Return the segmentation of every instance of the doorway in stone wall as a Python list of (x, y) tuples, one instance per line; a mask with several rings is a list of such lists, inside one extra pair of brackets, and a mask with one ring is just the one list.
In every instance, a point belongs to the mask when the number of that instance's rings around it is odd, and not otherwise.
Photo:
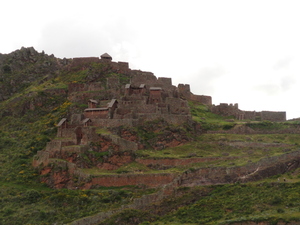
[(77, 127), (75, 130), (76, 138), (76, 144), (79, 145), (81, 144), (82, 136), (83, 138), (82, 128), (81, 127)]

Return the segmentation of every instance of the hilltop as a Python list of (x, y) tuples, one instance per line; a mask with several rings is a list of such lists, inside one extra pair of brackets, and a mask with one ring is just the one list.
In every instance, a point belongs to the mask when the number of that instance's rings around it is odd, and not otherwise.
[[(109, 54), (105, 53), (98, 57), (61, 59), (38, 52), (33, 48), (23, 48), (8, 54), (0, 54), (0, 124), (1, 200), (6, 203), (0, 213), (2, 224), (10, 224), (12, 218), (18, 218), (17, 224), (101, 224), (145, 224), (154, 223), (224, 224), (245, 221), (296, 221), (298, 204), (294, 196), (298, 189), (298, 169), (300, 160), (299, 141), (300, 125), (298, 121), (286, 121), (285, 112), (256, 111), (245, 111), (238, 108), (238, 104), (221, 104), (216, 106), (212, 104), (212, 97), (192, 93), (189, 84), (173, 85), (171, 78), (157, 77), (152, 73), (139, 70), (132, 70), (127, 62), (114, 62)], [(246, 198), (248, 193), (255, 193), (252, 199), (261, 198), (255, 202)], [(266, 194), (267, 189), (272, 190), (274, 197)], [(230, 193), (226, 199), (224, 193)]]

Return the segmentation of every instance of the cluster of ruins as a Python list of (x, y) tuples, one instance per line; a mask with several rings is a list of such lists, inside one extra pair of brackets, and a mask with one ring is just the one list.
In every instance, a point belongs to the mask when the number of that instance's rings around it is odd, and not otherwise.
[[(213, 105), (211, 96), (195, 95), (191, 92), (189, 84), (179, 84), (177, 87), (172, 84), (171, 78), (157, 77), (151, 72), (145, 72), (138, 70), (132, 70), (128, 67), (128, 63), (120, 62), (112, 62), (112, 58), (108, 54), (104, 54), (99, 58), (74, 58), (71, 66), (79, 68), (83, 68), (87, 66), (91, 63), (96, 63), (108, 65), (110, 69), (114, 72), (113, 76), (87, 83), (70, 83), (68, 89), (68, 97), (71, 102), (75, 102), (82, 105), (86, 108), (65, 118), (61, 119), (57, 125), (58, 129), (56, 138), (47, 143), (46, 150), (38, 151), (33, 161), (34, 168), (44, 164), (45, 169), (40, 174), (50, 173), (49, 165), (58, 164), (62, 167), (68, 168), (69, 173), (83, 178), (89, 176), (77, 169), (82, 167), (78, 158), (82, 153), (91, 151), (90, 144), (102, 142), (107, 140), (120, 151), (135, 151), (142, 148), (136, 141), (122, 138), (118, 135), (108, 134), (98, 131), (104, 127), (112, 127), (127, 126), (131, 127), (143, 124), (146, 121), (152, 121), (158, 119), (162, 119), (171, 124), (183, 125), (181, 124), (191, 121), (192, 118), (189, 106), (188, 101), (195, 101), (208, 106), (212, 112), (220, 115), (233, 117), (238, 120), (261, 120), (284, 121), (286, 116), (284, 112), (255, 112), (243, 111), (239, 109), (237, 104), (227, 104)], [(111, 177), (94, 177), (92, 183), (99, 185), (112, 185), (106, 180)], [(118, 74), (123, 74), (126, 78), (127, 84), (121, 83)], [(63, 181), (54, 187), (64, 187)], [(101, 147), (100, 151), (107, 151), (107, 149)], [(123, 184), (120, 180), (118, 175), (119, 185)], [(66, 161), (60, 161), (55, 159), (63, 159)], [(75, 185), (71, 183), (71, 188)], [(158, 180), (162, 177), (156, 177)]]
[[(188, 104), (188, 100), (196, 101), (202, 104), (208, 105), (213, 113), (225, 116), (231, 116), (238, 120), (259, 120), (282, 121), (286, 120), (286, 112), (278, 112), (264, 111), (260, 112), (239, 110), (238, 104), (230, 104), (222, 103), (219, 105), (212, 105), (212, 96), (196, 95), (191, 92), (189, 84), (179, 84), (177, 87), (172, 84), (171, 78), (159, 77), (158, 79), (153, 73), (130, 69), (127, 62), (113, 62), (112, 57), (106, 53), (100, 57), (74, 58), (72, 62), (72, 66), (83, 67), (91, 63), (96, 63), (109, 64), (116, 73), (121, 73), (130, 78), (130, 83), (122, 86), (118, 77), (110, 77), (106, 78), (106, 87), (104, 88), (102, 83), (94, 82), (87, 84), (70, 84), (68, 93), (72, 97), (74, 101), (84, 101), (88, 102), (88, 106), (82, 114), (72, 115), (70, 122), (64, 117), (58, 125), (59, 130), (77, 127), (86, 127), (90, 126), (103, 127), (115, 127), (123, 125), (134, 126), (141, 123), (159, 118), (162, 118), (170, 123), (177, 124), (181, 124), (191, 119), (190, 109)], [(81, 92), (85, 92), (84, 97), (76, 98)], [(90, 94), (85, 93), (90, 91)]]
[(233, 104), (221, 103), (220, 105), (214, 106), (211, 107), (211, 111), (216, 114), (218, 114), (224, 116), (231, 116), (238, 120), (253, 120), (262, 121), (266, 120), (275, 122), (286, 121), (286, 112), (266, 111), (257, 112), (255, 111), (247, 111), (241, 110), (238, 108), (238, 104)]
[[(181, 124), (191, 119), (190, 109), (188, 104), (188, 100), (194, 100), (204, 104), (212, 105), (211, 96), (197, 95), (191, 94), (189, 85), (178, 84), (178, 88), (172, 84), (171, 78), (159, 77), (158, 79), (153, 73), (136, 70), (132, 70), (128, 67), (128, 63), (122, 62), (112, 62), (111, 56), (106, 53), (99, 58), (94, 57), (86, 58), (73, 58), (73, 66), (83, 66), (89, 63), (102, 63), (109, 64), (116, 72), (124, 74), (130, 78), (130, 83), (122, 86), (118, 77), (112, 77), (106, 78), (106, 84), (104, 89), (103, 84), (96, 82), (88, 84), (78, 84), (74, 83), (70, 84), (68, 92), (73, 101), (86, 101), (88, 106), (81, 115), (73, 115), (69, 121), (65, 118), (57, 125), (61, 129), (67, 129), (68, 127), (81, 126), (99, 126), (112, 127), (124, 125), (133, 126), (146, 121), (162, 118), (168, 122), (175, 124)], [(77, 97), (85, 91), (84, 97)], [(105, 97), (102, 96), (105, 91)]]

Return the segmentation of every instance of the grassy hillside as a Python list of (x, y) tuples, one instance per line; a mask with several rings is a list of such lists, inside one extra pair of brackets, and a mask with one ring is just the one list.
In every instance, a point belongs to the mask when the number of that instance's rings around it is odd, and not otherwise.
[[(0, 93), (0, 206), (0, 224), (65, 224), (86, 216), (90, 216), (102, 211), (113, 210), (130, 203), (136, 198), (159, 191), (139, 186), (113, 187), (107, 188), (101, 187), (89, 190), (54, 190), (41, 183), (38, 174), (31, 165), (33, 157), (38, 151), (44, 149), (47, 142), (54, 138), (57, 131), (55, 125), (63, 118), (86, 107), (80, 103), (70, 101), (67, 94), (68, 83), (103, 82), (108, 76), (118, 76), (123, 84), (129, 81), (127, 76), (115, 73), (103, 65), (92, 64), (83, 69), (66, 67), (60, 59), (30, 50), (24, 49), (0, 59), (0, 86), (4, 87)], [(170, 196), (163, 202), (144, 210), (127, 210), (103, 222), (103, 224), (223, 224), (244, 221), (270, 221), (274, 224), (278, 221), (295, 221), (299, 216), (299, 169), (260, 181), (244, 184), (230, 184), (189, 188), (185, 187), (179, 188), (176, 195)], [(251, 162), (256, 162), (263, 158), (280, 155), (299, 150), (300, 140), (299, 135), (285, 132), (290, 129), (298, 129), (299, 122), (274, 123), (276, 122), (235, 121), (231, 118), (225, 118), (211, 113), (209, 107), (190, 101), (193, 120), (201, 124), (202, 135), (192, 137), (192, 141), (179, 146), (156, 150), (152, 149), (153, 141), (158, 135), (147, 126), (135, 128), (147, 149), (137, 151), (135, 157), (142, 159), (169, 159), (216, 158), (207, 162), (202, 162), (182, 166), (178, 165), (166, 168), (150, 168), (135, 162), (124, 166), (115, 171), (96, 171), (92, 169), (88, 172), (103, 173), (157, 173), (161, 172), (178, 173), (195, 170), (200, 168), (241, 166)], [(237, 134), (226, 132), (244, 126), (255, 131), (262, 131), (254, 134)], [(169, 130), (191, 135), (186, 127), (173, 127), (169, 126)], [(104, 129), (97, 132), (109, 132)]]

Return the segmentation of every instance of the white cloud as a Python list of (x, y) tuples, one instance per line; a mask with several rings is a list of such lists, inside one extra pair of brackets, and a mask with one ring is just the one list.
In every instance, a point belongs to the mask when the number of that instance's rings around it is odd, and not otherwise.
[(212, 95), (214, 104), (222, 102), (239, 103), (240, 108), (250, 110), (287, 110), (290, 115), (300, 114), (294, 105), (295, 96), (299, 96), (299, 90), (300, 34), (298, 30), (300, 18), (298, 1), (258, 0), (249, 1), (231, 0), (226, 1), (216, 0), (209, 1), (195, 0), (184, 1), (168, 0), (160, 1), (114, 0), (110, 1), (98, 0), (87, 0), (83, 2), (78, 0), (53, 1), (49, 2), (34, 0), (23, 1), (19, 0), (11, 0), (2, 3), (0, 17), (1, 24), (0, 53), (7, 53), (15, 50), (23, 46), (33, 46), (38, 50), (61, 57), (98, 56), (105, 52), (110, 53), (115, 61), (128, 61), (131, 68), (150, 71), (158, 76), (173, 77), (173, 84), (182, 83), (189, 83), (193, 93)]

